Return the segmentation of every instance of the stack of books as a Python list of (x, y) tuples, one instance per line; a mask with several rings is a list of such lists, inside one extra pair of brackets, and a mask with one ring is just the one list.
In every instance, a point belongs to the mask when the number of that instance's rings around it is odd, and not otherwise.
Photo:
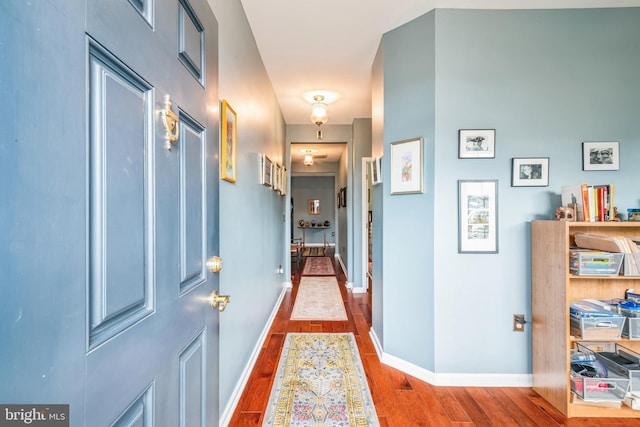
[(581, 185), (568, 185), (562, 187), (562, 206), (576, 205), (576, 219), (579, 221), (594, 222), (611, 221), (615, 220), (614, 203), (614, 184), (598, 185), (579, 184)]

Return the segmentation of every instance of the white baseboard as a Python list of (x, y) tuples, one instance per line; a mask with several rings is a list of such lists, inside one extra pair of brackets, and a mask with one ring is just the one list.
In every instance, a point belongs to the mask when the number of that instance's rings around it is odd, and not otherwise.
[(380, 362), (417, 378), (430, 384), (438, 386), (469, 386), (492, 387), (532, 387), (532, 376), (529, 374), (507, 374), (495, 373), (485, 374), (463, 373), (436, 373), (420, 367), (404, 360), (384, 352), (375, 331), (372, 326), (369, 333)]
[(228, 426), (252, 371), (258, 358), (263, 345), (268, 335), (270, 329), (280, 307), (282, 301), (289, 287), (286, 285), (291, 282), (284, 282), (282, 290), (268, 319), (248, 361), (230, 397), (229, 401), (224, 410), (220, 415), (219, 420), (219, 426), (224, 427)]
[(342, 259), (340, 255), (336, 253), (334, 256), (337, 259), (346, 278), (345, 286), (348, 290), (353, 288), (353, 282), (350, 282), (348, 276), (347, 270)]

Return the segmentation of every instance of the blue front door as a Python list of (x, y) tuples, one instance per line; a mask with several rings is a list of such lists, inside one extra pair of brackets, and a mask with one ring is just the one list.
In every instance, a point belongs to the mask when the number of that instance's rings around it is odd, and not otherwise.
[[(206, 269), (206, 259), (218, 253), (218, 166), (217, 23), (206, 0), (78, 0), (26, 2), (11, 0), (0, 4), (0, 112), (4, 120), (0, 136), (0, 403), (39, 404), (69, 404), (71, 426), (139, 425), (206, 426), (218, 424), (218, 313), (208, 305), (209, 294), (218, 289), (218, 277)], [(164, 117), (168, 109), (176, 115), (175, 128)]]

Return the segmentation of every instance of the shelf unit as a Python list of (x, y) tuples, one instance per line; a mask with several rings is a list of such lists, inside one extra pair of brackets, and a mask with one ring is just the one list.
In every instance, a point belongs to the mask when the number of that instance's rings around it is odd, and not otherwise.
[[(620, 408), (610, 408), (573, 403), (570, 385), (570, 349), (582, 340), (570, 335), (569, 301), (589, 298), (596, 299), (623, 298), (626, 289), (633, 288), (640, 291), (640, 277), (616, 276), (577, 276), (569, 273), (569, 247), (574, 244), (573, 236), (577, 233), (587, 233), (614, 236), (640, 236), (640, 222), (574, 222), (537, 220), (531, 222), (532, 290), (532, 351), (533, 389), (567, 417), (625, 417), (636, 418), (640, 416), (640, 411), (634, 410), (623, 404)], [(602, 341), (615, 342), (640, 353), (640, 340), (620, 339)]]

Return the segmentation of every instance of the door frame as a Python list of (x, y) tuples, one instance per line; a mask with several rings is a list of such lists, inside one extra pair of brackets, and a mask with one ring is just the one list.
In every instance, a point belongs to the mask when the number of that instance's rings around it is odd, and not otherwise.
[(368, 265), (369, 254), (368, 237), (368, 214), (369, 196), (368, 191), (369, 187), (368, 170), (368, 164), (374, 159), (371, 157), (362, 157), (362, 167), (361, 186), (362, 190), (361, 197), (361, 208), (362, 230), (361, 252), (362, 254), (362, 286), (366, 292), (369, 286)]

